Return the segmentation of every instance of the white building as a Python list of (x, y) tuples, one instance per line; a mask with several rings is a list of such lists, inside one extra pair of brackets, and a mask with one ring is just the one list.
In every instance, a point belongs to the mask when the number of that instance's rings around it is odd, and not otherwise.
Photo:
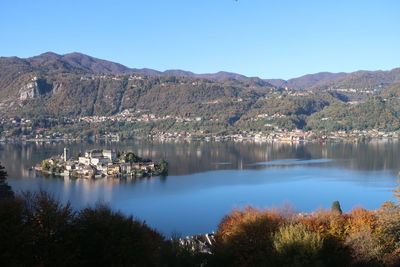
[(115, 151), (109, 150), (103, 150), (102, 153), (103, 157), (110, 159), (112, 162), (115, 158), (116, 160), (117, 155)]
[(111, 150), (92, 150), (85, 152), (85, 157), (79, 157), (78, 162), (87, 165), (106, 165), (112, 163), (116, 158), (116, 152), (115, 152)]

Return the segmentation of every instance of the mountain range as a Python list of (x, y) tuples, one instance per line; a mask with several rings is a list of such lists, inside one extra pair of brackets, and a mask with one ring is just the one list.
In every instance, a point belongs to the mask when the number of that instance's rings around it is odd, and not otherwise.
[(178, 70), (167, 70), (163, 72), (157, 70), (146, 68), (139, 69), (137, 68), (129, 68), (118, 63), (100, 59), (76, 52), (63, 55), (60, 55), (52, 52), (48, 52), (40, 55), (25, 59), (31, 61), (40, 62), (57, 61), (64, 62), (76, 68), (89, 73), (98, 74), (132, 74), (157, 75), (174, 75), (188, 77), (211, 79), (219, 80), (224, 79), (241, 79), (246, 78), (246, 76), (234, 73), (226, 72), (221, 71), (221, 72), (209, 74), (196, 74), (190, 71)]
[[(323, 128), (339, 129), (353, 127), (347, 124), (353, 121), (352, 114), (358, 114), (362, 117), (370, 111), (374, 111), (373, 115), (368, 115), (358, 128), (368, 127), (374, 128), (377, 121), (391, 121), (389, 129), (395, 129), (400, 123), (400, 110), (397, 99), (400, 95), (400, 68), (387, 71), (360, 71), (349, 73), (336, 73), (322, 72), (287, 80), (277, 79), (264, 79), (226, 72), (221, 72), (210, 74), (198, 74), (181, 70), (168, 70), (163, 72), (151, 69), (137, 69), (78, 53), (60, 55), (50, 52), (29, 58), (7, 57), (0, 57), (0, 118), (18, 116), (29, 118), (78, 118), (82, 116), (111, 116), (127, 110), (139, 111), (160, 116), (169, 116), (182, 118), (202, 117), (201, 128), (208, 130), (215, 128), (220, 130), (228, 127), (239, 127), (243, 129), (263, 129), (266, 124), (290, 129), (308, 127)], [(392, 101), (374, 100), (374, 97), (395, 99)], [(382, 113), (387, 114), (387, 119), (378, 119)], [(352, 104), (366, 102), (362, 106)], [(176, 128), (182, 129), (182, 124)]]
[[(61, 55), (52, 52), (48, 52), (40, 55), (24, 59), (13, 57), (8, 58), (0, 57), (0, 61), (6, 61), (12, 59), (21, 61), (28, 65), (35, 66), (42, 65), (44, 66), (53, 63), (54, 65), (61, 64), (69, 67), (73, 69), (77, 72), (97, 74), (131, 74), (156, 75), (172, 75), (195, 78), (219, 80), (226, 80), (230, 79), (239, 80), (249, 78), (244, 75), (230, 72), (221, 71), (216, 73), (198, 74), (189, 71), (181, 70), (170, 70), (162, 71), (146, 68), (130, 68), (121, 64), (93, 57), (80, 53), (72, 53)], [(400, 81), (400, 68), (387, 71), (358, 71), (349, 73), (339, 72), (341, 73), (322, 72), (313, 74), (309, 74), (299, 77), (287, 80), (279, 79), (262, 79), (265, 81), (277, 87), (283, 87), (296, 90), (317, 89), (337, 88), (341, 87), (346, 88), (350, 87), (363, 88), (385, 87), (394, 83)]]

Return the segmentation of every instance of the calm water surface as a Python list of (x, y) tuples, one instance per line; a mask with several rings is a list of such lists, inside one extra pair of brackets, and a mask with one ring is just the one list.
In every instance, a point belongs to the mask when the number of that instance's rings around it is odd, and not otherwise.
[[(7, 168), (9, 175), (9, 182), (15, 191), (44, 189), (50, 192), (57, 198), (64, 202), (70, 201), (76, 209), (99, 203), (106, 203), (115, 209), (144, 221), (168, 236), (173, 233), (179, 233), (183, 236), (214, 231), (220, 221), (232, 208), (250, 205), (261, 207), (282, 206), (288, 202), (298, 210), (307, 212), (320, 208), (329, 208), (333, 201), (339, 200), (343, 209), (347, 211), (356, 206), (361, 206), (371, 209), (378, 208), (384, 201), (393, 200), (392, 191), (398, 184), (397, 177), (400, 167), (400, 146), (399, 142), (377, 141), (365, 144), (277, 144), (192, 142), (164, 143), (141, 141), (131, 141), (114, 143), (46, 143), (0, 144), (0, 160)], [(61, 154), (64, 146), (68, 146), (73, 154), (93, 148), (109, 148), (121, 150), (132, 150), (141, 156), (155, 159), (166, 158), (170, 164), (170, 175), (164, 178), (126, 179), (107, 178), (94, 180), (88, 179), (69, 179), (40, 176), (29, 170), (30, 167), (55, 154)]]

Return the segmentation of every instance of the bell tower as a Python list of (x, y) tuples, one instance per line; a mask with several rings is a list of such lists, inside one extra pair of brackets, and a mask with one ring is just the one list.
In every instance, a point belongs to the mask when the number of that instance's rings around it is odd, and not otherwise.
[(69, 156), (69, 151), (67, 147), (64, 147), (63, 160), (66, 162), (68, 160)]

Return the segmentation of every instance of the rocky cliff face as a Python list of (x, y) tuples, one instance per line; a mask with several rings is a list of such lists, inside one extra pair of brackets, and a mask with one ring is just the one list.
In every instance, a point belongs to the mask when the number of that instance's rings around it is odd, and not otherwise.
[(20, 89), (20, 100), (25, 100), (37, 97), (39, 94), (39, 86), (37, 82), (38, 78), (37, 77), (33, 77), (32, 80), (25, 85)]
[(52, 91), (52, 85), (47, 83), (46, 80), (38, 78), (39, 77), (34, 76), (31, 80), (22, 87), (21, 87), (19, 95), (19, 99), (22, 101), (29, 99), (32, 99)]

